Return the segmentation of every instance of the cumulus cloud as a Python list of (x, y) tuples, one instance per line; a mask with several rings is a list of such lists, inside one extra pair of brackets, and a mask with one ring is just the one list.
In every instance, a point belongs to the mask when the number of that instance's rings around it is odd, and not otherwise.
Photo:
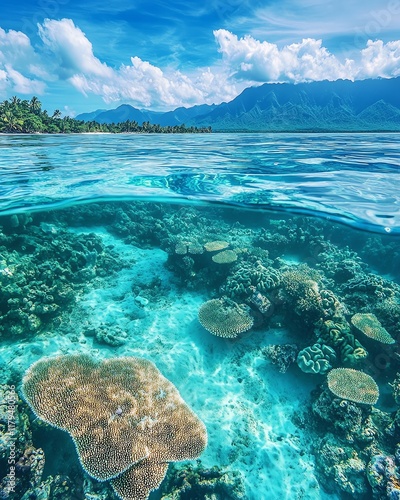
[(357, 76), (360, 78), (369, 78), (379, 76), (387, 78), (400, 76), (400, 40), (389, 42), (385, 44), (380, 40), (374, 41), (369, 40), (366, 48), (361, 51), (361, 65), (360, 70)]
[(12, 30), (6, 31), (0, 28), (0, 90), (3, 92), (7, 91), (24, 94), (42, 94), (45, 88), (45, 84), (43, 80), (35, 77), (42, 76), (48, 76), (48, 74), (42, 66), (39, 56), (32, 47), (29, 39), (24, 33)]
[(346, 59), (344, 63), (340, 61), (322, 45), (322, 40), (307, 38), (298, 43), (287, 45), (280, 49), (276, 44), (257, 40), (250, 36), (240, 38), (225, 29), (215, 30), (214, 35), (226, 64), (230, 66), (234, 75), (238, 79), (256, 82), (277, 82), (281, 81), (300, 82), (326, 79), (331, 80), (342, 78), (352, 78), (354, 61)]
[(217, 103), (231, 100), (247, 86), (268, 82), (300, 82), (320, 80), (356, 79), (400, 76), (400, 40), (386, 43), (379, 40), (368, 42), (365, 48), (350, 58), (342, 59), (328, 50), (320, 39), (309, 38), (279, 47), (277, 44), (259, 40), (249, 35), (240, 38), (235, 34), (222, 28), (213, 32), (221, 59), (212, 66), (185, 72), (169, 67), (161, 68), (133, 54), (128, 63), (114, 68), (96, 57), (92, 44), (83, 31), (70, 19), (53, 20), (46, 19), (38, 27), (41, 44), (33, 48), (29, 39), (24, 33), (13, 31), (6, 32), (0, 28), (0, 91), (13, 89), (16, 93), (33, 94), (43, 94), (46, 85), (57, 79), (67, 82), (83, 95), (98, 95), (107, 103), (126, 102), (155, 109), (170, 109), (175, 107), (206, 103)]
[(72, 77), (77, 74), (84, 74), (88, 76), (104, 78), (108, 78), (112, 76), (112, 70), (104, 63), (94, 56), (92, 45), (80, 28), (76, 27), (71, 19), (53, 20), (45, 19), (42, 25), (38, 25), (39, 35), (47, 49), (51, 52), (54, 58), (53, 63), (58, 67), (61, 77), (66, 78)]
[(5, 65), (7, 75), (7, 79), (11, 84), (13, 92), (24, 94), (43, 94), (45, 86), (44, 82), (30, 79), (26, 77), (8, 65)]
[(101, 96), (107, 103), (125, 100), (147, 107), (151, 106), (172, 107), (209, 102), (220, 102), (227, 96), (233, 98), (236, 94), (234, 85), (228, 83), (227, 76), (217, 85), (213, 86), (214, 77), (209, 69), (202, 69), (190, 75), (186, 75), (176, 70), (168, 69), (164, 70), (136, 56), (131, 57), (129, 65), (122, 65), (118, 68), (112, 68), (98, 59), (94, 54), (92, 45), (83, 32), (70, 19), (54, 20), (46, 19), (43, 24), (39, 26), (39, 35), (46, 49), (52, 54), (53, 70), (58, 74), (59, 78), (67, 80), (78, 90), (85, 95), (92, 94)]

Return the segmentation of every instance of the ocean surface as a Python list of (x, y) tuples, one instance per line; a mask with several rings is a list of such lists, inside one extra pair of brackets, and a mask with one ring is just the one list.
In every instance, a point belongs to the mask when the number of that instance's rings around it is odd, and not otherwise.
[[(232, 500), (400, 499), (400, 283), (400, 157), (399, 134), (228, 134), (164, 134), (0, 135), (0, 499), (137, 500)], [(142, 381), (134, 370), (143, 370)]]

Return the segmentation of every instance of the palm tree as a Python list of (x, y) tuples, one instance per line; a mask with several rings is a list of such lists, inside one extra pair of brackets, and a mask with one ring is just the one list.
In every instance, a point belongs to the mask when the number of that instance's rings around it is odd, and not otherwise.
[(41, 103), (37, 97), (35, 96), (33, 96), (30, 101), (29, 106), (31, 111), (36, 114), (36, 113), (40, 112), (41, 108)]
[(22, 129), (23, 121), (16, 116), (14, 114), (11, 110), (8, 110), (3, 113), (2, 112), (1, 120), (3, 124), (5, 132), (14, 132), (21, 131)]
[(13, 96), (11, 99), (11, 105), (14, 106), (18, 106), (22, 100), (17, 97), (18, 96)]
[(52, 118), (55, 119), (61, 118), (61, 114), (62, 114), (60, 110), (56, 109), (53, 113)]

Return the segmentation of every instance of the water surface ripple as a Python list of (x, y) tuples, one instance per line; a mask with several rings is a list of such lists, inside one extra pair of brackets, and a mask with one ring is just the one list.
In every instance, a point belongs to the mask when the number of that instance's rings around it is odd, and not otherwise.
[(246, 134), (231, 133), (227, 134), (124, 134), (34, 135), (0, 135), (0, 212), (5, 213), (104, 199), (139, 198), (203, 201), (255, 206), (259, 209), (285, 210), (331, 218), (372, 231), (400, 233), (400, 151), (398, 134), (268, 134), (262, 133)]

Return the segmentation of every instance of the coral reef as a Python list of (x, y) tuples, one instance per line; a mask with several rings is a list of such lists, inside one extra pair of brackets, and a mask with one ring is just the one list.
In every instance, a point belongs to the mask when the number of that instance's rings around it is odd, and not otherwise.
[(303, 349), (298, 353), (296, 361), (301, 370), (306, 373), (323, 374), (327, 373), (332, 367), (336, 360), (336, 355), (334, 350), (330, 347), (326, 345), (318, 343), (316, 343)]
[(391, 388), (392, 386), (392, 391), (393, 397), (396, 403), (399, 404), (400, 404), (400, 372), (398, 372), (395, 377), (395, 378), (392, 383), (390, 383)]
[(204, 449), (207, 439), (205, 427), (192, 411), (184, 403), (175, 387), (161, 375), (153, 363), (139, 358), (117, 358), (99, 363), (84, 355), (50, 357), (39, 361), (29, 368), (23, 379), (23, 389), (24, 397), (38, 417), (56, 427), (66, 430), (74, 440), (82, 466), (94, 478), (110, 481), (115, 491), (123, 498), (147, 498), (150, 491), (157, 488), (165, 475), (169, 462), (197, 457)]
[[(308, 424), (310, 434), (314, 436), (313, 445), (315, 452), (317, 470), (324, 488), (332, 492), (340, 491), (351, 498), (364, 499), (370, 498), (379, 499), (390, 498), (380, 494), (373, 481), (386, 484), (386, 480), (382, 477), (371, 477), (377, 474), (377, 463), (374, 457), (394, 453), (393, 446), (399, 436), (398, 431), (394, 431), (391, 415), (371, 406), (337, 398), (324, 386), (322, 391), (315, 391), (315, 396), (311, 411), (311, 420)], [(378, 468), (378, 476), (384, 475), (382, 469)]]
[(206, 302), (201, 306), (198, 312), (198, 317), (199, 321), (204, 328), (214, 335), (226, 338), (235, 338), (240, 334), (250, 329), (253, 325), (254, 321), (247, 306), (243, 304), (238, 304), (232, 300), (227, 298), (222, 298), (218, 299), (213, 299)]
[(301, 318), (307, 324), (312, 325), (317, 321), (325, 316), (320, 290), (319, 282), (321, 278), (319, 273), (305, 265), (299, 265), (283, 272), (281, 281), (283, 286), (280, 290), (280, 296), (284, 302), (287, 309)]
[(19, 398), (14, 385), (0, 385), (0, 472), (0, 498), (4, 499), (17, 500), (24, 498), (33, 498), (25, 495), (26, 492), (40, 486), (45, 463), (44, 451), (40, 448), (34, 448), (33, 443), (31, 425), (26, 410), (26, 406)]
[(37, 225), (33, 222), (21, 232), (0, 235), (0, 247), (2, 254), (0, 262), (0, 284), (2, 291), (0, 299), (0, 337), (31, 336), (38, 333), (44, 328), (58, 319), (63, 312), (73, 303), (77, 294), (96, 278), (121, 268), (118, 256), (110, 249), (106, 249), (100, 238), (94, 234), (77, 234), (58, 228), (50, 232), (47, 226)]
[(226, 471), (216, 466), (209, 469), (202, 467), (200, 460), (196, 466), (190, 464), (181, 469), (175, 465), (171, 466), (160, 490), (161, 495), (161, 500), (190, 500), (195, 499), (234, 500), (245, 499), (244, 479), (241, 473), (237, 471)]
[[(239, 338), (229, 348), (240, 347), (250, 361), (253, 352), (269, 360), (283, 374), (297, 360), (291, 371), (322, 375), (309, 381), (318, 383), (328, 371), (327, 383), (315, 391), (312, 409), (307, 407), (317, 469), (323, 486), (348, 498), (399, 498), (400, 453), (396, 446), (400, 441), (400, 410), (394, 412), (394, 402), (400, 403), (399, 354), (392, 345), (399, 335), (400, 313), (400, 285), (378, 274), (381, 268), (398, 274), (399, 246), (370, 235), (349, 236), (343, 228), (327, 221), (291, 216), (266, 215), (250, 225), (248, 214), (240, 217), (216, 207), (196, 207), (168, 204), (135, 202), (95, 204), (40, 214), (17, 214), (0, 218), (0, 284), (3, 292), (0, 301), (0, 335), (5, 341), (43, 334), (36, 338), (39, 344), (47, 332), (70, 333), (71, 327), (69, 311), (80, 294), (121, 267), (120, 257), (99, 235), (65, 229), (70, 226), (100, 225), (126, 243), (145, 249), (155, 246), (168, 253), (167, 269), (173, 273), (173, 285), (219, 297), (206, 302), (199, 310), (199, 321), (212, 334), (227, 338)], [(44, 451), (32, 445), (32, 432), (24, 405), (19, 400), (18, 407), (16, 454), (19, 476), (15, 500), (34, 498), (83, 498), (105, 500), (117, 498), (108, 481), (114, 473), (113, 487), (124, 495), (147, 497), (148, 491), (157, 488), (167, 466), (150, 446), (150, 456), (139, 463), (119, 449), (111, 461), (117, 470), (105, 472), (106, 481), (98, 485), (81, 469), (78, 479), (59, 471), (43, 479)], [(201, 465), (173, 464), (159, 493), (164, 499), (221, 498), (245, 498), (244, 485), (239, 474), (217, 468), (205, 469)], [(142, 319), (163, 301), (168, 302), (165, 285), (156, 279), (144, 285), (131, 283), (129, 315), (130, 320)], [(75, 330), (97, 339), (96, 347), (130, 345), (127, 331), (110, 322), (102, 323), (82, 324)], [(82, 406), (80, 418), (91, 418), (91, 412), (108, 412), (104, 420), (106, 427), (123, 424), (127, 408), (116, 400), (114, 407)], [(373, 407), (378, 397), (378, 385), (365, 372), (374, 367), (375, 357), (380, 354), (388, 359), (388, 366), (376, 376), (382, 394), (378, 408), (390, 408), (391, 413)], [(6, 437), (4, 411), (0, 407), (0, 466), (10, 445)], [(134, 421), (144, 432), (155, 427), (154, 419), (143, 414)], [(276, 335), (271, 342), (299, 342), (288, 344), (257, 346), (258, 340), (268, 342), (268, 333)], [(281, 339), (273, 330), (283, 325), (290, 338)], [(10, 367), (3, 363), (0, 373), (17, 379)], [(92, 456), (89, 451), (83, 465), (90, 471)], [(391, 379), (393, 399), (384, 386)], [(254, 327), (254, 336), (239, 336)], [(44, 352), (38, 344), (35, 353)], [(112, 390), (117, 399), (121, 392)], [(367, 263), (374, 264), (373, 273)]]
[(296, 360), (298, 349), (297, 344), (284, 344), (280, 345), (271, 345), (261, 348), (261, 353), (265, 358), (270, 360), (273, 364), (277, 366), (279, 372), (284, 373), (287, 371), (291, 364), (293, 364)]
[(101, 325), (98, 327), (93, 327), (87, 326), (83, 331), (84, 335), (89, 336), (95, 337), (96, 341), (102, 344), (106, 344), (114, 347), (123, 345), (128, 342), (129, 338), (128, 334), (124, 331), (117, 325)]
[(385, 328), (383, 328), (380, 322), (374, 314), (368, 313), (357, 313), (351, 317), (351, 322), (356, 329), (364, 334), (369, 337), (379, 342), (386, 344), (393, 344), (395, 341), (387, 331)]
[(233, 269), (232, 273), (228, 276), (226, 281), (221, 288), (221, 292), (233, 299), (240, 300), (244, 300), (249, 299), (256, 291), (264, 294), (276, 288), (280, 285), (280, 274), (278, 270), (266, 265), (259, 259), (254, 262), (251, 260), (247, 262), (242, 262)]
[(344, 300), (353, 314), (364, 310), (371, 311), (376, 303), (376, 302), (400, 296), (400, 289), (399, 285), (384, 278), (378, 275), (370, 273), (363, 273), (358, 275), (354, 278), (347, 281), (340, 287), (340, 290)]
[(368, 481), (372, 488), (374, 498), (379, 499), (396, 499), (400, 498), (400, 458), (399, 449), (397, 446), (397, 451), (394, 456), (378, 454), (372, 457), (369, 463), (366, 471)]
[(318, 470), (323, 471), (324, 476), (328, 481), (326, 484), (332, 492), (338, 488), (352, 498), (363, 498), (368, 494), (369, 490), (366, 475), (366, 461), (356, 453), (351, 446), (338, 445), (334, 437), (327, 436), (319, 445), (319, 449), (316, 455), (316, 463)]
[(319, 321), (316, 326), (315, 333), (318, 339), (318, 343), (323, 343), (333, 348), (338, 355), (343, 364), (347, 364), (353, 366), (364, 360), (368, 355), (367, 351), (357, 339), (350, 332), (350, 326), (344, 318), (339, 317), (334, 320)]
[(379, 397), (379, 389), (373, 378), (367, 374), (361, 371), (348, 368), (335, 368), (330, 371), (327, 376), (328, 386), (335, 396), (358, 403), (374, 405), (377, 401)]

